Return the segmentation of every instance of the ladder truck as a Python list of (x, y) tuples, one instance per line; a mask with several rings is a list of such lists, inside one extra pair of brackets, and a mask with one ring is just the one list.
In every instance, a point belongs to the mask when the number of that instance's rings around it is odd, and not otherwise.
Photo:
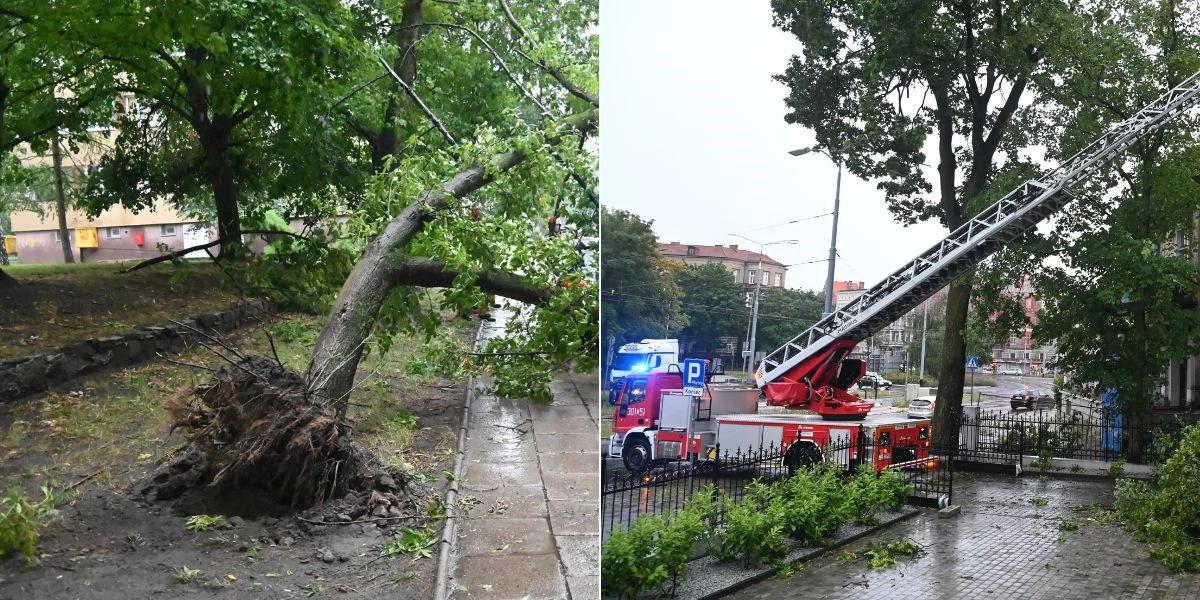
[[(678, 371), (629, 375), (615, 381), (609, 398), (616, 411), (607, 456), (622, 459), (630, 472), (639, 472), (662, 460), (694, 460), (710, 458), (717, 449), (730, 450), (773, 446), (784, 450), (784, 465), (792, 469), (824, 460), (822, 448), (843, 445), (859, 432), (871, 441), (868, 456), (851, 456), (880, 470), (928, 458), (932, 425), (928, 419), (912, 419), (895, 414), (870, 414), (874, 404), (848, 392), (867, 372), (864, 361), (847, 358), (857, 344), (912, 309), (968, 269), (1027, 232), (1071, 200), (1070, 189), (1145, 136), (1152, 133), (1200, 102), (1200, 71), (1112, 129), (1044, 176), (1025, 182), (849, 304), (827, 316), (764, 358), (754, 373), (757, 389), (707, 384), (701, 397), (685, 394)], [(759, 411), (757, 396), (761, 389), (770, 405), (790, 409), (809, 408), (814, 414)]]
[(770, 405), (791, 408), (805, 407), (830, 420), (864, 420), (874, 405), (846, 391), (865, 374), (864, 362), (846, 358), (858, 343), (902, 316), (971, 267), (1029, 231), (1072, 199), (1070, 189), (1140, 140), (1181, 115), (1200, 101), (1200, 72), (1196, 73), (1127, 119), (1115, 125), (1081, 151), (1041, 177), (1027, 181), (950, 233), (941, 241), (837, 311), (830, 313), (809, 328), (766, 356), (757, 367), (754, 376), (756, 385), (763, 390)]

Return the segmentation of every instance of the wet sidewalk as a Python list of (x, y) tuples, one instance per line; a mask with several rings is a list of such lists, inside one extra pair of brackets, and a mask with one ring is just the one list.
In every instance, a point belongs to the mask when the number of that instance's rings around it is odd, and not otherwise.
[[(1090, 504), (1112, 505), (1112, 481), (1053, 479), (967, 473), (955, 474), (955, 503), (963, 506), (960, 517), (939, 520), (935, 513), (927, 513), (845, 548), (850, 551), (861, 551), (868, 542), (891, 542), (904, 537), (925, 548), (919, 559), (902, 559), (900, 566), (872, 571), (863, 560), (841, 561), (836, 552), (813, 561), (790, 578), (768, 580), (735, 594), (731, 598), (772, 600), (786, 598), (838, 599), (1013, 598), (1048, 599), (1137, 598), (1176, 599), (1200, 597), (1200, 576), (1174, 573), (1149, 557), (1149, 547), (1136, 542), (1116, 524), (1090, 522)], [(1079, 526), (1075, 532), (1059, 529), (1064, 521)]]
[[(554, 399), (550, 405), (477, 393), (471, 398), (460, 504), (461, 513), (449, 587), (452, 599), (556, 599), (589, 600), (598, 598), (599, 555), (598, 512), (598, 393), (595, 375), (562, 374), (551, 383)], [(497, 313), (497, 322), (488, 324), (481, 333), (485, 338), (502, 330), (503, 314)]]

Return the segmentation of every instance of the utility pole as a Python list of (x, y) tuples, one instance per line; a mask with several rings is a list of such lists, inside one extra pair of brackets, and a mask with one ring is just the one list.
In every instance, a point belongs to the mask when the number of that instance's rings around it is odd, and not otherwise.
[(763, 252), (766, 246), (781, 244), (795, 244), (798, 240), (782, 240), (765, 243), (736, 234), (729, 235), (743, 239), (759, 246), (757, 269), (754, 276), (754, 293), (749, 330), (749, 354), (746, 362), (748, 371), (753, 368), (753, 362), (756, 350), (756, 338), (760, 291), (763, 277)]
[(838, 220), (840, 204), (840, 189), (842, 170), (842, 165), (838, 161), (838, 168), (835, 192), (835, 196), (834, 207), (832, 215), (832, 224), (831, 245), (829, 251), (828, 266), (824, 310), (824, 314), (827, 315), (833, 312), (833, 302), (836, 253), (836, 245), (838, 226)]
[(801, 156), (816, 151), (824, 154), (836, 163), (838, 168), (836, 182), (832, 224), (831, 245), (830, 245), (824, 303), (824, 316), (832, 313), (834, 309), (833, 294), (833, 287), (835, 274), (836, 254), (836, 245), (840, 204), (840, 187), (842, 175), (842, 163), (826, 151), (821, 150), (814, 146), (793, 150), (787, 153), (793, 156)]
[(759, 301), (762, 277), (762, 256), (763, 246), (760, 242), (760, 248), (758, 266), (755, 277), (755, 285), (752, 314), (751, 322), (750, 345), (750, 354), (749, 358), (750, 364), (753, 367), (756, 350), (756, 340), (757, 324), (759, 308)]

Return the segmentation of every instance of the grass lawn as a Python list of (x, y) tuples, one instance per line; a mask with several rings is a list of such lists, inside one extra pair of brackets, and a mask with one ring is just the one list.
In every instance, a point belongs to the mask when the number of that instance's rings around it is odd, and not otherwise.
[[(172, 422), (166, 406), (209, 379), (208, 371), (173, 363), (156, 361), (78, 381), (66, 391), (49, 393), (0, 408), (0, 489), (15, 485), (32, 491), (42, 484), (61, 486), (98, 471), (96, 482), (119, 489), (144, 475), (149, 467), (187, 442), (179, 433), (170, 433)], [(456, 445), (456, 429), (448, 419), (457, 416), (465, 391), (465, 372), (447, 374), (424, 359), (431, 344), (450, 345), (461, 354), (469, 351), (475, 323), (457, 320), (447, 325), (447, 336), (427, 343), (421, 338), (397, 338), (387, 355), (372, 354), (362, 361), (348, 416), (358, 439), (392, 468), (425, 472), (430, 478), (439, 478)], [(281, 363), (303, 373), (324, 317), (285, 313), (269, 328)], [(261, 327), (247, 327), (227, 337), (244, 354), (273, 355), (266, 333)], [(200, 347), (174, 356), (173, 360), (215, 369), (224, 361)]]
[(11, 265), (3, 269), (20, 283), (0, 288), (0, 305), (6, 308), (0, 312), (0, 358), (18, 357), (92, 338), (115, 334), (121, 331), (228, 308), (238, 302), (240, 296), (217, 267), (205, 261), (182, 265), (160, 264), (132, 273), (122, 273), (134, 262), (104, 262), (69, 265)]

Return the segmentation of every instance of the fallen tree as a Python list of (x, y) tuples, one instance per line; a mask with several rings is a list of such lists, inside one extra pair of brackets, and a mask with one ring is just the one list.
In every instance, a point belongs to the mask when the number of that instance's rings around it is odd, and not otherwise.
[[(387, 224), (368, 245), (339, 292), (315, 346), (306, 375), (290, 371), (275, 360), (257, 356), (232, 356), (211, 382), (191, 390), (190, 397), (176, 402), (177, 426), (191, 431), (191, 442), (187, 450), (153, 474), (141, 491), (159, 500), (173, 500), (194, 489), (221, 493), (250, 488), (281, 506), (303, 508), (354, 492), (364, 495), (367, 510), (401, 501), (394, 493), (405, 486), (404, 473), (386, 473), (372, 455), (353, 442), (346, 411), (360, 361), (384, 303), (395, 288), (403, 286), (449, 287), (465, 274), (472, 276), (472, 285), (485, 292), (536, 305), (548, 304), (561, 290), (500, 269), (486, 268), (469, 274), (438, 259), (408, 255), (407, 246), (422, 229), (454, 205), (454, 201), (476, 191), (526, 161), (527, 153), (517, 148), (476, 161), (437, 187), (425, 191)], [(545, 141), (550, 146), (587, 135), (597, 127), (598, 111), (592, 110), (567, 119), (562, 133)], [(381, 489), (379, 481), (400, 482)]]

